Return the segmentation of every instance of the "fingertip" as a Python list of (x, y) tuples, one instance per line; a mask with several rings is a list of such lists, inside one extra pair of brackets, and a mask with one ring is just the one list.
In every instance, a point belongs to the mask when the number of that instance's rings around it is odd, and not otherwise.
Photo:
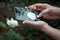
[(24, 24), (28, 21), (24, 20), (26, 21), (23, 21), (23, 25)]
[(26, 20), (22, 22), (24, 23), (22, 24), (28, 24), (30, 22)]
[(27, 22), (23, 21), (23, 25), (24, 24)]
[(32, 6), (27, 7), (32, 10), (36, 10), (36, 7)]
[(39, 17), (42, 17), (42, 14), (40, 12)]

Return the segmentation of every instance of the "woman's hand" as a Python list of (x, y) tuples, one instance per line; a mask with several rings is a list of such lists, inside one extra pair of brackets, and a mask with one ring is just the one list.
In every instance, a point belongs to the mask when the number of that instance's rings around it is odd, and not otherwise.
[[(50, 5), (42, 3), (37, 3), (39, 4), (35, 4), (28, 7), (28, 8), (34, 10), (38, 10), (42, 12), (38, 15), (41, 17), (48, 19), (59, 19), (60, 17), (60, 8), (54, 7)], [(40, 30), (41, 30), (56, 40), (60, 40), (60, 30), (53, 28), (46, 23), (47, 22), (41, 21), (33, 21), (35, 22), (29, 21), (23, 21), (23, 24), (27, 24), (28, 26), (32, 26)]]
[(60, 19), (60, 8), (52, 6), (48, 4), (42, 3), (38, 3), (30, 6), (28, 6), (29, 9), (41, 11), (39, 15), (39, 16), (44, 18), (47, 19)]
[(27, 21), (27, 20), (22, 23), (25, 24), (29, 26), (32, 26), (40, 30), (42, 30), (46, 27), (45, 26), (49, 25), (45, 22), (43, 21), (35, 21), (31, 22), (33, 21)]

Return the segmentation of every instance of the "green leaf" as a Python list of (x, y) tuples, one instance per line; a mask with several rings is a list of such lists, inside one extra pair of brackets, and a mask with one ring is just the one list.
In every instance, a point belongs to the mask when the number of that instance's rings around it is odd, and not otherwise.
[(0, 23), (0, 27), (5, 28), (3, 29), (7, 29), (7, 25), (5, 23), (1, 22)]
[(19, 34), (15, 34), (14, 36), (16, 40), (22, 40), (22, 36)]
[(22, 40), (22, 36), (14, 31), (13, 29), (9, 29), (8, 32), (5, 33), (6, 39), (7, 40)]
[(0, 40), (4, 40), (4, 38), (1, 34), (0, 36)]

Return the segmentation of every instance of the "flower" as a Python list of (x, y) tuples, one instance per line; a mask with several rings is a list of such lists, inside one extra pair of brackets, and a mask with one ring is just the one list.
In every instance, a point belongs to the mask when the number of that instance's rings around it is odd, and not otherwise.
[(13, 19), (12, 17), (10, 21), (7, 17), (7, 24), (12, 27), (14, 27), (18, 26), (18, 21)]
[(31, 20), (33, 20), (37, 19), (35, 14), (31, 12), (28, 12), (27, 15)]

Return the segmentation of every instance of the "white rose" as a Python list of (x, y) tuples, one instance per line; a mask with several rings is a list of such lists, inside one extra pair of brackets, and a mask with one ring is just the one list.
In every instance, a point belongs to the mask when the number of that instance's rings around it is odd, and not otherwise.
[(14, 27), (18, 26), (18, 21), (13, 19), (12, 17), (10, 21), (7, 17), (7, 24), (12, 27)]
[(31, 12), (28, 12), (27, 15), (31, 20), (33, 20), (37, 19), (35, 14)]

